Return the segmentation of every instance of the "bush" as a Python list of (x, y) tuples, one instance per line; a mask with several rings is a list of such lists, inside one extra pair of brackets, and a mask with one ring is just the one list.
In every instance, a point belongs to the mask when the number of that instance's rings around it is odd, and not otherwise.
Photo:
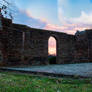
[(52, 56), (48, 58), (50, 64), (56, 64), (56, 56)]

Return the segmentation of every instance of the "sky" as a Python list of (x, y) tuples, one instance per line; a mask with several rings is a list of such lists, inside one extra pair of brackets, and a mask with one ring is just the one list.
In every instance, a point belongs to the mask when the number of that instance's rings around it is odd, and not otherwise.
[(19, 23), (25, 24), (32, 27), (37, 28), (51, 30), (62, 32), (64, 32), (70, 34), (76, 34), (74, 33), (78, 30), (82, 31), (83, 30), (92, 28), (92, 0), (14, 0), (17, 8), (17, 14), (15, 14), (14, 19), (15, 17), (14, 22)]
[(55, 38), (51, 37), (50, 36), (48, 43), (48, 54), (53, 55), (57, 55), (57, 50), (56, 52), (57, 45), (56, 47), (57, 42)]
[[(18, 12), (14, 13), (14, 18), (13, 22), (23, 24), (25, 24), (31, 27), (36, 28), (44, 29), (49, 30), (57, 31), (66, 33), (71, 34), (75, 34), (77, 30), (83, 31), (83, 30), (87, 29), (91, 29), (92, 27), (92, 0), (13, 0), (15, 1), (13, 2), (15, 5), (16, 9), (14, 9)], [(53, 40), (52, 37), (51, 39)], [(14, 1), (12, 0), (10, 0), (12, 1)]]

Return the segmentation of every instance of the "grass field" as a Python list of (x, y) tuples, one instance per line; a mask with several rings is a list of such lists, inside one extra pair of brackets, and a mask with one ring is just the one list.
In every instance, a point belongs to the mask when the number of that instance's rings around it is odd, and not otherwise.
[(0, 92), (92, 92), (92, 79), (88, 78), (89, 79), (80, 79), (64, 78), (54, 78), (42, 76), (36, 76), (29, 74), (11, 73), (13, 72), (0, 72)]

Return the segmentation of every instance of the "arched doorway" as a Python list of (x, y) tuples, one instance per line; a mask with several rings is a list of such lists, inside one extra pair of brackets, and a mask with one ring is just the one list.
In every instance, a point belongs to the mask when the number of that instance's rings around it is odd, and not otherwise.
[(51, 36), (50, 36), (48, 40), (48, 56), (49, 64), (56, 64), (57, 51), (57, 41), (55, 37)]

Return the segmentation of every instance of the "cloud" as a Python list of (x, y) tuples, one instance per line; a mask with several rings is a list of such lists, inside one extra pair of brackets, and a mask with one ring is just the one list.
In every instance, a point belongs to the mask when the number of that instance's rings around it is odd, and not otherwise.
[(48, 47), (48, 53), (51, 54), (55, 55), (56, 53), (56, 42), (55, 38), (51, 37), (49, 38)]
[(69, 4), (67, 4), (69, 0), (58, 0), (58, 17), (61, 22), (62, 26), (48, 25), (45, 27), (48, 29), (53, 29), (54, 31), (54, 29), (63, 32), (61, 31), (71, 34), (76, 34), (74, 33), (78, 30), (82, 31), (86, 29), (91, 29), (92, 27), (92, 12), (88, 13), (84, 12), (86, 11), (81, 11), (81, 13), (79, 17), (75, 17), (71, 18), (73, 17), (69, 18), (65, 17), (64, 14), (65, 10), (64, 12), (64, 7), (68, 5)]
[(56, 55), (56, 51), (55, 47), (51, 47), (48, 52), (50, 55)]
[(15, 20), (14, 20), (16, 23), (25, 24), (30, 26), (34, 28), (38, 28), (43, 29), (52, 30), (56, 31), (63, 32), (70, 34), (76, 34), (74, 33), (78, 30), (83, 30), (87, 29), (92, 28), (91, 25), (92, 27), (92, 13), (87, 13), (83, 11), (81, 11), (81, 15), (79, 17), (71, 18), (69, 19), (64, 16), (64, 12), (63, 9), (64, 11), (63, 7), (68, 4), (67, 3), (68, 0), (58, 0), (58, 17), (61, 22), (61, 25), (60, 26), (58, 25), (49, 24), (49, 21), (44, 19), (38, 19), (33, 17), (30, 10), (28, 9), (24, 10), (18, 9), (16, 16), (15, 15)]
[(26, 9), (28, 10), (25, 10), (17, 9), (17, 12), (14, 16), (14, 21), (15, 23), (24, 24), (30, 26), (34, 28), (44, 28), (46, 24), (46, 22), (39, 19), (33, 17), (31, 14), (30, 10)]
[(55, 31), (62, 32), (70, 34), (75, 34), (77, 30), (78, 30), (82, 31), (86, 29), (91, 29), (92, 28), (92, 24), (81, 24), (77, 23), (79, 24), (67, 24), (60, 26), (56, 25), (58, 26), (51, 24), (47, 24), (44, 29), (51, 30)]
[(66, 24), (66, 17), (64, 17), (64, 12), (63, 7), (64, 7), (67, 0), (58, 0), (58, 17), (61, 23)]
[(87, 13), (83, 11), (82, 10), (80, 17), (74, 18), (70, 18), (70, 21), (74, 23), (87, 24), (92, 24), (92, 12), (88, 13)]

